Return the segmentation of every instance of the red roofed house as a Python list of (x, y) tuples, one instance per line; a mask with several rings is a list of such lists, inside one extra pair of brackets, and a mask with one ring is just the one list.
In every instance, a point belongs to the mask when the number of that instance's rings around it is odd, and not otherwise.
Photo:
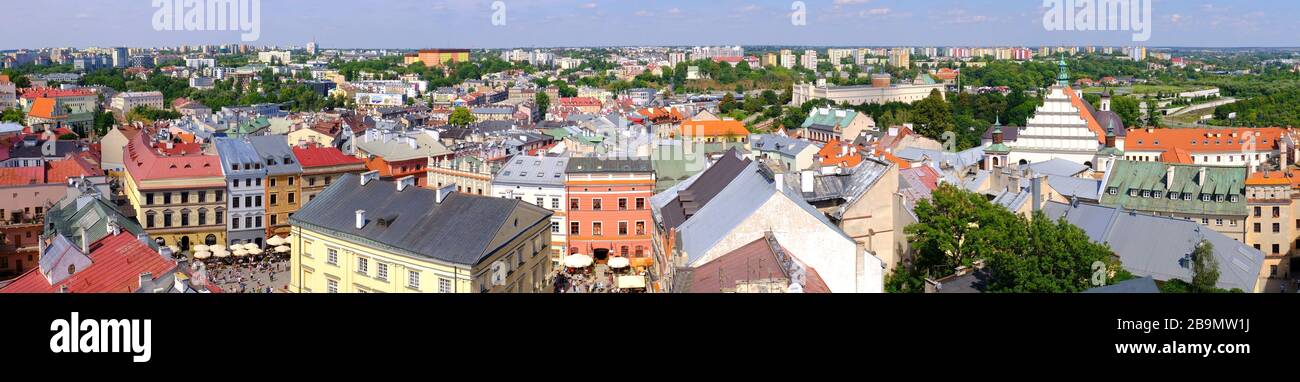
[(837, 140), (832, 140), (825, 145), (817, 154), (818, 161), (822, 166), (829, 167), (854, 168), (862, 161), (862, 157), (857, 148), (850, 143)]
[[(198, 289), (205, 289), (206, 282), (193, 282), (190, 275), (173, 260), (153, 249), (141, 238), (117, 228), (114, 233), (92, 243), (78, 247), (62, 235), (54, 235), (42, 242), (42, 253), (39, 267), (31, 269), (0, 289), (0, 293), (133, 293), (141, 290), (160, 291), (194, 292)], [(161, 282), (167, 280), (174, 281), (166, 285)]]
[(595, 113), (599, 112), (603, 105), (599, 100), (589, 97), (566, 97), (564, 98), (560, 98), (558, 103), (561, 108), (571, 108), (583, 113)]
[(339, 149), (329, 146), (303, 143), (294, 147), (292, 151), (303, 170), (301, 178), (301, 193), (304, 201), (309, 202), (318, 194), (323, 191), (336, 179), (346, 174), (360, 174), (368, 171), (364, 161), (354, 156), (345, 155)]
[(1289, 129), (1278, 127), (1265, 128), (1215, 128), (1161, 129), (1155, 128), (1135, 129), (1128, 131), (1124, 160), (1155, 161), (1188, 164), (1199, 164), (1221, 166), (1245, 166), (1256, 167), (1275, 158), (1283, 159), (1289, 164), (1294, 162), (1296, 156), (1288, 152), (1296, 148), (1288, 146), (1286, 137), (1295, 138)]
[(197, 143), (175, 143), (168, 133), (144, 130), (135, 135), (125, 148), (123, 157), (126, 173), (122, 178), (124, 191), (131, 203), (134, 216), (159, 245), (174, 245), (183, 251), (195, 244), (210, 244), (226, 243), (226, 183), (219, 156), (204, 154)]
[(703, 121), (685, 120), (678, 128), (678, 136), (685, 140), (689, 140), (698, 143), (721, 143), (736, 142), (743, 143), (748, 140), (749, 132), (741, 121), (731, 120)]
[(82, 89), (31, 88), (23, 91), (19, 100), (20, 105), (25, 109), (29, 110), (27, 121), (29, 126), (37, 126), (48, 125), (54, 127), (70, 126), (73, 131), (82, 136), (88, 135), (93, 124), (94, 114), (98, 107), (98, 95), (91, 89)]

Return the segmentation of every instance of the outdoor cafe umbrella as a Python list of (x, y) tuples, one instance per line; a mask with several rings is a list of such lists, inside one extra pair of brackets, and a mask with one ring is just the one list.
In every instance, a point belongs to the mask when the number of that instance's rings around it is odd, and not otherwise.
[(274, 248), (274, 251), (278, 253), (286, 253), (290, 252), (290, 247), (282, 245)]
[(287, 241), (283, 238), (279, 236), (273, 236), (265, 242), (270, 246), (278, 246), (282, 245), (287, 244)]
[(231, 254), (230, 252), (223, 249), (218, 249), (220, 250), (214, 250), (212, 255), (218, 258), (225, 258), (230, 256)]
[(250, 255), (258, 255), (262, 254), (262, 250), (258, 248), (253, 248), (245, 250), (246, 253)]
[(215, 244), (208, 247), (208, 250), (214, 253), (214, 254), (220, 251), (225, 251), (226, 247), (223, 245), (219, 244)]
[(245, 243), (242, 248), (246, 250), (255, 249), (259, 249), (259, 248), (256, 244), (252, 243)]
[(210, 252), (206, 251), (198, 251), (193, 254), (194, 259), (200, 259), (200, 260), (209, 258), (212, 254)]
[(627, 267), (630, 263), (629, 259), (622, 257), (614, 257), (609, 260), (607, 264), (610, 268), (617, 269)]
[(242, 249), (240, 249), (233, 252), (232, 251), (232, 255), (236, 257), (240, 257), (247, 256), (247, 252)]
[(573, 268), (584, 268), (590, 266), (592, 263), (593, 259), (589, 256), (581, 254), (573, 254), (565, 257), (564, 262), (565, 266)]
[(197, 245), (193, 245), (191, 249), (196, 252), (206, 251), (210, 250), (208, 246), (203, 244), (199, 244)]

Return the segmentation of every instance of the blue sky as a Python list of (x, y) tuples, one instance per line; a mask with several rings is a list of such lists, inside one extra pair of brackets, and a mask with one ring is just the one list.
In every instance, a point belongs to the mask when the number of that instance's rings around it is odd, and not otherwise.
[[(807, 25), (791, 25), (792, 1), (760, 0), (504, 0), (506, 25), (492, 25), (493, 0), (261, 0), (261, 37), (253, 45), (303, 45), (314, 38), (325, 48), (373, 47), (378, 48), (464, 47), (475, 48), (636, 45), (771, 45), (875, 46), (1020, 45), (1065, 44), (1084, 45), (1135, 45), (1130, 31), (1075, 32), (1048, 31), (1043, 27), (1044, 0), (805, 0)], [(4, 7), (8, 14), (0, 25), (0, 49), (64, 46), (161, 46), (241, 42), (237, 31), (157, 31), (153, 29), (154, 0), (40, 0), (8, 2)], [(1150, 40), (1140, 45), (1158, 46), (1300, 46), (1300, 0), (1152, 0), (1153, 15)]]

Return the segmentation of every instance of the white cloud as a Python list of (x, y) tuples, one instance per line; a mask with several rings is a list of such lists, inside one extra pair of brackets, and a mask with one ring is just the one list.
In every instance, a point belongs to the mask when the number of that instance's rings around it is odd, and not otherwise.
[(635, 11), (634, 15), (640, 17), (651, 17), (655, 15), (654, 13), (646, 10), (640, 10), (636, 12)]
[(871, 2), (871, 0), (834, 0), (833, 4), (838, 6), (843, 5), (852, 5), (865, 4)]
[(585, 3), (580, 5), (581, 8), (588, 9), (592, 9), (597, 7), (597, 3), (593, 2), (589, 2), (591, 3)]
[(876, 15), (887, 15), (892, 12), (891, 8), (885, 7), (880, 8), (874, 8), (862, 11), (858, 14), (861, 16)]
[(682, 10), (679, 8), (675, 7), (668, 10), (667, 13), (673, 15), (678, 15), (682, 13)]

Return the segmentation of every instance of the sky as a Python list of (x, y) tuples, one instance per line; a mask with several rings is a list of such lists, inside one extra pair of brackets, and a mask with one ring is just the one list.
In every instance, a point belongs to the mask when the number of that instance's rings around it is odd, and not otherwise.
[[(245, 43), (257, 46), (302, 46), (313, 39), (323, 48), (508, 48), (598, 46), (684, 45), (949, 46), (1129, 45), (1205, 47), (1300, 47), (1300, 0), (1117, 0), (1125, 3), (1151, 1), (1150, 39), (1135, 43), (1133, 31), (1050, 31), (1043, 25), (1048, 1), (1081, 2), (1086, 0), (620, 0), (236, 0), (260, 5), (260, 34), (255, 41), (242, 41), (240, 31), (193, 31), (155, 30), (156, 4), (178, 0), (41, 0), (8, 2), (0, 27), (0, 50), (23, 48), (113, 46), (144, 47), (208, 44)], [(216, 0), (187, 0), (201, 4)], [(802, 15), (802, 26), (793, 20)]]

